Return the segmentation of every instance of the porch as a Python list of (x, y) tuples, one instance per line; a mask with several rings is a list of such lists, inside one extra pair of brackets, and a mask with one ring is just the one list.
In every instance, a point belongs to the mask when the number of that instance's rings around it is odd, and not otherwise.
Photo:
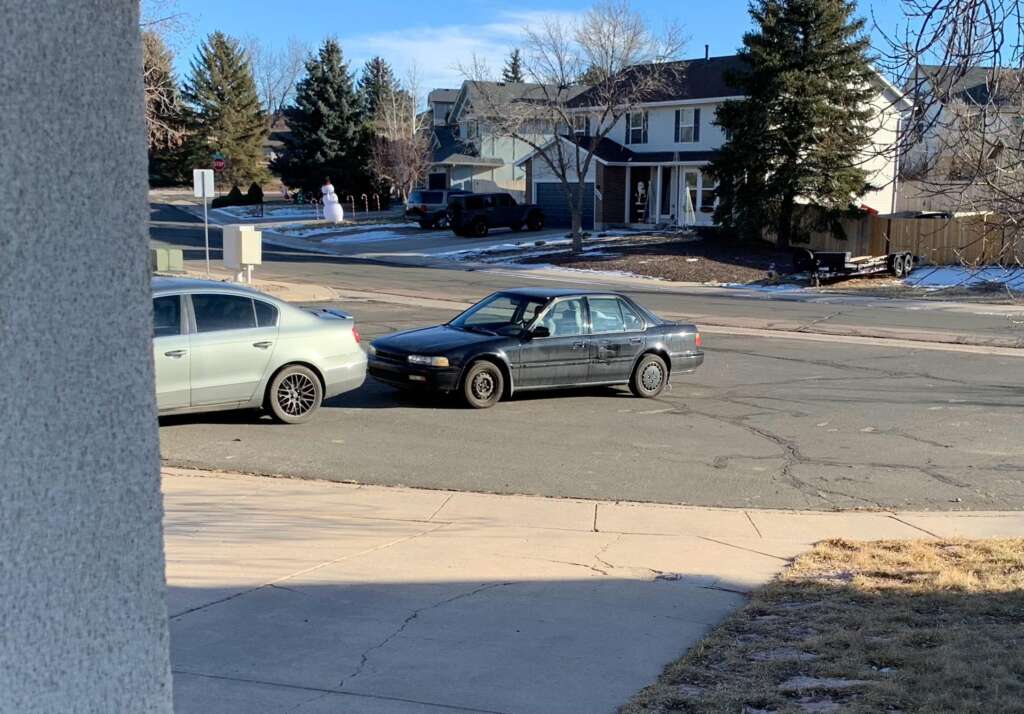
[(603, 226), (620, 225), (647, 227), (665, 224), (682, 227), (712, 226), (716, 197), (716, 184), (702, 171), (708, 161), (694, 162), (671, 162), (651, 164), (632, 163), (599, 165), (598, 178), (598, 220)]

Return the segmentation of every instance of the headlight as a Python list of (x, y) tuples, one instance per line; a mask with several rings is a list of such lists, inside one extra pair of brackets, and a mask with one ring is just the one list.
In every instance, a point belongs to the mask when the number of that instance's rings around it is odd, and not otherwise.
[(370, 355), (376, 355), (377, 350), (376, 349), (372, 344), (368, 344), (366, 350), (367, 348), (367, 353)]
[(449, 361), (447, 357), (415, 355), (409, 355), (407, 361), (411, 364), (435, 367), (449, 367)]

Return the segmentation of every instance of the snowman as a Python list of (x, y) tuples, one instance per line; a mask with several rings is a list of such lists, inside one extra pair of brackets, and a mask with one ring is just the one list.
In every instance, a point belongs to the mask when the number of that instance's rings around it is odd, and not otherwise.
[(332, 185), (328, 177), (322, 187), (322, 200), (325, 220), (335, 223), (341, 223), (343, 220), (343, 209)]

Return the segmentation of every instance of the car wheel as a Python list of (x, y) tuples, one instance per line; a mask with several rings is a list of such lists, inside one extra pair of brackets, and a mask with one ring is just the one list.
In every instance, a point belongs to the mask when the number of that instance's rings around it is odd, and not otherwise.
[(487, 236), (489, 230), (486, 222), (482, 219), (476, 219), (471, 226), (471, 231), (473, 236), (481, 238)]
[(544, 225), (544, 218), (542, 213), (538, 212), (534, 212), (528, 219), (527, 224), (528, 228), (532, 231), (539, 231), (543, 229)]
[(636, 397), (651, 398), (658, 396), (663, 390), (668, 378), (668, 369), (664, 360), (659, 356), (652, 354), (647, 354), (637, 363), (630, 381), (630, 389)]
[(421, 229), (430, 229), (434, 227), (433, 223), (429, 221), (422, 220), (418, 222)]
[(482, 359), (472, 364), (464, 377), (462, 389), (464, 397), (469, 406), (479, 409), (488, 408), (500, 401), (504, 390), (504, 382), (501, 370), (493, 363)]
[(272, 381), (268, 389), (267, 402), (273, 417), (280, 422), (294, 424), (307, 421), (320, 406), (323, 398), (323, 390), (319, 379), (315, 373), (302, 365), (290, 365), (279, 371)]

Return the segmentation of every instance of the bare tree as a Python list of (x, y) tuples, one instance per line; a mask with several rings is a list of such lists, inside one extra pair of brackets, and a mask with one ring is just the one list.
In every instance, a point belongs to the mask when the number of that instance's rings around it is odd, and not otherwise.
[(997, 220), (992, 224), (999, 233), (999, 249), (987, 259), (1005, 263), (1021, 263), (1024, 243), (1024, 46), (1024, 17), (1021, 0), (901, 0), (907, 24), (890, 33), (878, 28), (884, 39), (882, 53), (888, 70), (905, 89), (915, 109), (900, 144), (904, 183), (901, 192), (925, 206), (958, 212), (995, 214)]
[[(597, 4), (576, 21), (553, 17), (543, 20), (538, 26), (523, 28), (522, 59), (524, 77), (533, 85), (514, 96), (502, 83), (493, 81), (494, 77), (485, 63), (476, 60), (462, 71), (472, 83), (473, 114), (497, 135), (523, 141), (535, 151), (533, 161), (546, 167), (562, 184), (571, 216), (573, 252), (582, 251), (584, 187), (598, 146), (627, 114), (665, 91), (681, 74), (684, 66), (677, 61), (684, 44), (678, 28), (670, 25), (657, 35), (626, 0), (612, 0)], [(580, 83), (585, 76), (590, 84)]]
[(184, 141), (186, 128), (185, 121), (185, 111), (172, 67), (173, 56), (159, 34), (152, 31), (144, 31), (142, 35), (143, 45), (143, 72), (145, 107), (150, 153), (176, 148)]
[(410, 193), (424, 179), (432, 159), (432, 138), (429, 112), (417, 113), (417, 98), (421, 95), (416, 70), (412, 69), (406, 81), (397, 86), (389, 86), (383, 89), (379, 98), (374, 122), (375, 136), (371, 147), (370, 166), (371, 172), (383, 182), (388, 183), (404, 202)]
[(298, 80), (304, 68), (304, 63), (310, 52), (308, 45), (293, 37), (289, 39), (284, 47), (275, 49), (266, 45), (256, 37), (248, 37), (244, 42), (245, 50), (250, 62), (263, 108), (270, 122), (281, 113), (292, 97)]

